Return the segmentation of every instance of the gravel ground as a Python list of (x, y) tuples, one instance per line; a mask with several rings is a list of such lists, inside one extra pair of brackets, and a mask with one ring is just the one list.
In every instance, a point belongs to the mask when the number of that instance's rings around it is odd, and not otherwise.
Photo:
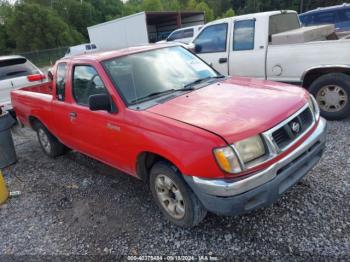
[(350, 120), (345, 121), (329, 123), (327, 149), (321, 162), (298, 184), (290, 190), (273, 206), (240, 217), (222, 217), (211, 214), (197, 227), (192, 229), (179, 228), (165, 221), (155, 205), (147, 188), (141, 181), (125, 175), (83, 155), (73, 152), (54, 160), (45, 156), (36, 140), (35, 133), (28, 129), (15, 130), (14, 136), (19, 162), (3, 171), (11, 191), (19, 190), (23, 193), (18, 197), (13, 198), (0, 208), (0, 254), (33, 255), (134, 255), (210, 255), (222, 257), (238, 256), (248, 258), (283, 260), (296, 258), (318, 260), (350, 260)]

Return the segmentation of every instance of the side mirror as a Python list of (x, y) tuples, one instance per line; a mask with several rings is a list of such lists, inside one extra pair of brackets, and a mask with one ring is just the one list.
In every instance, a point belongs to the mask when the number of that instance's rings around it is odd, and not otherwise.
[(51, 81), (53, 81), (53, 75), (51, 70), (53, 69), (50, 68), (47, 73), (48, 79)]
[(271, 43), (272, 41), (272, 35), (270, 33), (268, 36), (268, 42)]
[(94, 95), (91, 95), (89, 98), (89, 109), (92, 111), (96, 111), (101, 110), (109, 112), (112, 112), (112, 104), (110, 96), (106, 94), (98, 94)]
[(197, 44), (195, 44), (195, 48), (194, 49), (195, 53), (201, 53), (202, 49), (202, 46)]
[(183, 46), (186, 48), (186, 49), (193, 53), (195, 52), (195, 44), (194, 43), (190, 43), (186, 45)]

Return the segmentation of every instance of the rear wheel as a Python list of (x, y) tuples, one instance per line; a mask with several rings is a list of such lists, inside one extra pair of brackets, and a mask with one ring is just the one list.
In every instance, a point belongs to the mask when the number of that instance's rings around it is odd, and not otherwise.
[(198, 225), (205, 217), (207, 212), (206, 210), (193, 192), (188, 186), (182, 178), (180, 174), (174, 166), (164, 161), (156, 163), (151, 169), (150, 180), (150, 186), (153, 197), (164, 215), (173, 223), (179, 226), (186, 227), (192, 227)]
[(62, 155), (66, 152), (68, 148), (64, 146), (61, 142), (59, 142), (57, 138), (51, 134), (45, 126), (40, 123), (37, 123), (35, 127), (35, 128), (39, 142), (44, 152), (49, 156), (54, 158), (60, 155)]
[(322, 76), (315, 80), (310, 86), (309, 90), (315, 97), (319, 105), (321, 111), (321, 115), (330, 120), (339, 120), (348, 117), (350, 114), (350, 76), (340, 73), (331, 73)]

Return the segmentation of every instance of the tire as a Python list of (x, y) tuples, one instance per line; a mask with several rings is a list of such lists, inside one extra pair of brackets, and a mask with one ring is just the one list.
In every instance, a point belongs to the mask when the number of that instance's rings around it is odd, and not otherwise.
[(55, 136), (51, 134), (47, 128), (42, 124), (40, 123), (36, 123), (35, 128), (40, 145), (45, 154), (52, 158), (65, 154), (68, 150), (69, 149), (60, 142), (58, 140)]
[[(177, 225), (183, 227), (193, 227), (197, 225), (205, 218), (207, 211), (193, 192), (183, 179), (177, 169), (177, 168), (165, 161), (162, 161), (155, 163), (151, 170), (149, 182), (153, 198), (162, 212), (168, 220)], [(169, 210), (175, 211), (173, 213)]]
[(342, 73), (329, 73), (318, 78), (310, 85), (309, 90), (314, 96), (319, 104), (322, 116), (329, 120), (340, 120), (350, 116), (350, 76)]

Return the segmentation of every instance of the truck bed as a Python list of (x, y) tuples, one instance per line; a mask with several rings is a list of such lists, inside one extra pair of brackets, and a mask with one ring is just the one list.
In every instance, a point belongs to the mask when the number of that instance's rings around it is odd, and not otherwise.
[[(280, 45), (271, 45), (268, 47), (267, 64), (267, 73), (270, 80), (290, 82), (300, 82), (305, 70), (322, 65), (329, 65), (331, 60), (333, 65), (344, 65), (349, 64), (350, 58), (349, 47), (350, 49), (350, 39), (342, 39), (338, 40), (318, 41), (294, 44)], [(277, 64), (281, 67), (283, 72), (281, 76), (274, 75), (272, 70)]]
[(11, 91), (11, 99), (13, 107), (16, 113), (17, 118), (25, 125), (29, 125), (29, 116), (34, 115), (45, 118), (45, 112), (51, 111), (52, 91), (52, 82), (47, 82), (41, 84), (22, 88)]

